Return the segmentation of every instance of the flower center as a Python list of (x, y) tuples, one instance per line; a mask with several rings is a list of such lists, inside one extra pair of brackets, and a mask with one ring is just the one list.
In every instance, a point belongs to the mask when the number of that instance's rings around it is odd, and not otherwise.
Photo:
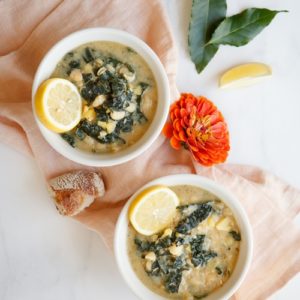
[(199, 140), (201, 140), (205, 142), (208, 140), (211, 134), (210, 125), (210, 118), (209, 116), (201, 117), (196, 116), (195, 119), (195, 121), (193, 125), (193, 135)]

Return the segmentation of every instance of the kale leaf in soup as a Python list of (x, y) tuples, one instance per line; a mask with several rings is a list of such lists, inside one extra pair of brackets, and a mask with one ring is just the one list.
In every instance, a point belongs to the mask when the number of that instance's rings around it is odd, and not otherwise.
[(206, 219), (209, 215), (212, 209), (212, 207), (210, 203), (200, 203), (196, 209), (188, 216), (180, 222), (176, 228), (177, 231), (184, 234), (188, 232), (195, 227), (201, 222)]
[(200, 266), (198, 265), (203, 266), (208, 263), (209, 260), (212, 259), (217, 256), (217, 253), (213, 251), (209, 250), (205, 250), (203, 249), (203, 245), (205, 237), (205, 235), (197, 235), (196, 237), (192, 239), (190, 243), (192, 256), (192, 262), (195, 267)]
[(233, 238), (233, 239), (237, 241), (241, 241), (241, 235), (237, 232), (232, 230), (232, 231), (229, 232)]
[(69, 134), (65, 133), (62, 133), (61, 136), (70, 146), (75, 147), (75, 140), (73, 136)]

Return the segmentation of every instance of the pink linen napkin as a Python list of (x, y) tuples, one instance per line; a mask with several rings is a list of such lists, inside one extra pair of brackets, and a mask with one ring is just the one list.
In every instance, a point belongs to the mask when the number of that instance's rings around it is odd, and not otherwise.
[[(124, 7), (125, 0), (82, 1), (78, 0), (60, 1), (54, 0), (42, 1), (38, 3), (23, 1), (0, 1), (0, 31), (1, 35), (0, 56), (0, 140), (29, 155), (33, 155), (46, 179), (74, 170), (85, 169), (96, 170), (72, 162), (55, 152), (42, 137), (34, 121), (31, 108), (31, 87), (34, 74), (41, 59), (53, 44), (65, 36), (77, 30), (89, 27), (103, 26), (122, 29), (131, 33), (142, 39), (157, 53), (167, 72), (174, 101), (178, 95), (175, 84), (176, 68), (176, 57), (175, 48), (167, 18), (159, 1), (130, 0), (130, 9)], [(98, 168), (104, 177), (106, 192), (103, 198), (92, 205), (74, 218), (99, 234), (107, 245), (111, 247), (115, 222), (124, 202), (137, 189), (150, 180), (164, 175), (180, 173), (194, 173), (211, 178), (230, 189), (240, 200), (249, 215), (253, 229), (255, 242), (253, 263), (245, 281), (233, 298), (238, 299), (265, 299), (281, 287), (300, 270), (300, 232), (292, 222), (300, 210), (300, 193), (277, 178), (257, 168), (238, 165), (226, 165), (210, 168), (203, 168), (193, 162), (187, 152), (173, 150), (161, 135), (146, 153), (132, 161), (118, 166), (107, 168)]]

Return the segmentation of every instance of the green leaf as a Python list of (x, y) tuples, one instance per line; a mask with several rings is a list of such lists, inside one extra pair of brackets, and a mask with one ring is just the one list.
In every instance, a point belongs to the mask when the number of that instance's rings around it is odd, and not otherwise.
[(227, 18), (222, 21), (216, 29), (207, 45), (230, 45), (239, 47), (244, 45), (248, 43), (266, 27), (267, 27), (276, 15), (281, 12), (287, 12), (285, 11), (274, 11), (263, 8), (251, 8), (247, 9), (240, 13)]
[(189, 27), (189, 34), (188, 39), (190, 56), (196, 67), (198, 74), (202, 71), (213, 57), (218, 50), (218, 46), (213, 44), (207, 44), (211, 37), (213, 32), (217, 27), (220, 22), (225, 18), (227, 9), (226, 0), (193, 0), (192, 7), (190, 22)]

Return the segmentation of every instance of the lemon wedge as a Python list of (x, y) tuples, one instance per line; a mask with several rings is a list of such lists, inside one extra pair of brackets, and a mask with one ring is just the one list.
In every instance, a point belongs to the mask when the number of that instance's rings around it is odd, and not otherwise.
[(130, 206), (129, 211), (129, 219), (132, 225), (136, 231), (144, 235), (148, 236), (157, 233), (165, 228), (172, 223), (172, 221), (176, 213), (176, 208), (179, 204), (179, 200), (176, 194), (170, 189), (166, 187), (162, 186), (153, 186), (142, 191), (133, 201)]
[(234, 67), (227, 71), (221, 76), (219, 84), (221, 88), (241, 87), (248, 86), (267, 78), (267, 77), (271, 76), (272, 72), (271, 68), (267, 65), (262, 63), (249, 63)]
[(37, 115), (44, 126), (53, 131), (60, 133), (68, 131), (74, 128), (80, 122), (82, 107), (82, 100), (76, 86), (67, 80), (59, 78), (54, 78), (44, 81), (39, 87), (35, 96), (35, 110)]

